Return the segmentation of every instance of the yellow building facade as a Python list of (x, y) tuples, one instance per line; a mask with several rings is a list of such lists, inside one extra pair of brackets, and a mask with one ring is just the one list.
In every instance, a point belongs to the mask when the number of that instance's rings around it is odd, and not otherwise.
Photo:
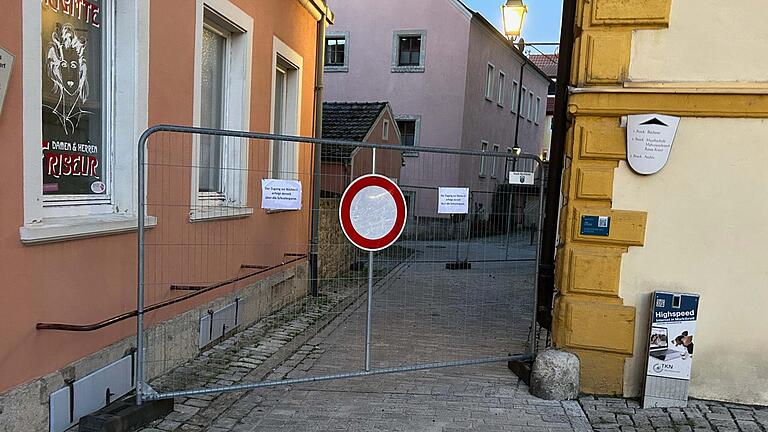
[[(578, 0), (568, 107), (569, 123), (560, 220), (553, 333), (555, 345), (580, 355), (583, 392), (639, 396), (645, 372), (650, 293), (656, 290), (699, 293), (701, 298), (690, 392), (693, 397), (768, 405), (768, 313), (768, 228), (768, 170), (768, 56), (763, 55), (768, 29), (764, 24), (765, 8), (763, 0), (742, 0), (727, 4), (713, 0)], [(667, 165), (657, 174), (646, 176), (635, 174), (626, 163), (626, 128), (621, 126), (623, 115), (657, 113), (682, 117)], [(606, 237), (580, 235), (579, 224), (582, 215), (611, 216), (610, 234)]]

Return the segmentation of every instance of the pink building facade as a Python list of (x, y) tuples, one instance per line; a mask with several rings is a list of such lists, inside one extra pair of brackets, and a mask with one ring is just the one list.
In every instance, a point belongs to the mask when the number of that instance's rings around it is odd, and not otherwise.
[[(389, 100), (400, 130), (404, 146), (440, 147), (505, 153), (513, 151), (517, 115), (521, 115), (518, 142), (523, 153), (539, 154), (545, 126), (544, 119), (549, 78), (516, 49), (484, 18), (456, 0), (427, 0), (416, 2), (401, 0), (378, 2), (370, 0), (336, 0), (328, 3), (338, 9), (334, 25), (328, 28), (326, 47), (325, 101)], [(492, 191), (506, 179), (506, 161), (502, 158), (461, 157), (422, 153), (406, 152), (400, 183), (409, 199), (413, 214), (426, 216), (435, 213), (434, 193), (427, 189), (436, 187), (469, 187), (473, 190)], [(518, 110), (518, 97), (521, 87), (524, 91), (522, 108)], [(532, 170), (534, 166), (521, 162), (517, 169)], [(519, 75), (525, 63), (522, 81)]]

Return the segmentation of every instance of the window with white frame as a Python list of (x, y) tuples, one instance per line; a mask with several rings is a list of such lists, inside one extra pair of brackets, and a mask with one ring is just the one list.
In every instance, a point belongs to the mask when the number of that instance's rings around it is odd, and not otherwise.
[[(482, 155), (480, 158), (479, 176), (481, 177), (485, 177), (486, 175), (486, 156)], [(485, 153), (488, 149), (488, 142), (482, 140), (481, 145), (481, 152)]]
[(527, 109), (527, 120), (530, 121), (532, 120), (533, 102), (534, 96), (533, 92), (529, 92), (528, 96)]
[[(138, 137), (146, 126), (148, 50), (148, 1), (119, 2), (115, 0), (80, 3), (73, 1), (45, 0), (24, 8), (22, 28), (22, 89), (25, 108), (23, 112), (24, 145), (24, 216), (20, 234), (21, 243), (28, 244), (121, 232), (136, 227), (137, 211), (134, 197), (137, 181), (135, 169), (136, 146), (122, 146), (117, 142), (138, 142)], [(115, 103), (117, 93), (121, 95), (120, 104)], [(154, 221), (147, 219), (148, 226)]]
[(326, 34), (325, 49), (325, 71), (330, 72), (348, 72), (349, 50), (349, 34), (346, 32), (329, 32)]
[[(297, 131), (297, 123), (298, 89), (299, 83), (298, 76), (299, 68), (282, 56), (278, 56), (274, 74), (273, 123), (273, 133), (285, 135), (295, 135)], [(273, 141), (271, 165), (272, 178), (293, 179), (297, 178), (298, 148), (296, 143), (284, 141)]]
[(541, 97), (536, 97), (536, 102), (534, 110), (534, 122), (537, 126), (539, 124), (541, 107)]
[(526, 87), (522, 85), (520, 96), (521, 99), (520, 104), (520, 110), (519, 115), (524, 118), (526, 110), (527, 92), (528, 92)]
[[(493, 158), (492, 156), (491, 171), (491, 178), (496, 178), (497, 176), (497, 162), (499, 158), (494, 156)], [(500, 153), (499, 152), (500, 147), (498, 144), (494, 144), (493, 146), (493, 150), (494, 154)]]
[[(250, 59), (251, 43), (249, 35), (253, 25), (253, 19), (231, 3), (215, 0), (202, 0), (199, 4), (199, 19), (195, 60), (196, 77), (194, 115), (196, 124), (203, 128), (249, 130)], [(192, 221), (212, 218), (242, 216), (249, 214), (253, 211), (246, 208), (248, 140), (210, 135), (199, 135), (193, 143), (193, 193), (190, 217)]]
[(382, 140), (387, 141), (389, 140), (389, 132), (390, 124), (389, 120), (384, 119), (382, 123)]
[(424, 72), (425, 68), (426, 38), (426, 31), (422, 30), (407, 30), (403, 31), (395, 31), (393, 35), (392, 60), (392, 72)]
[[(200, 126), (206, 128), (221, 129), (224, 122), (226, 100), (225, 96), (227, 84), (226, 76), (229, 57), (230, 41), (230, 33), (212, 23), (206, 21), (202, 32), (201, 90)], [(223, 199), (223, 171), (222, 166), (224, 137), (208, 135), (202, 135), (200, 141), (198, 191), (202, 194), (212, 194), (215, 199)]]
[(499, 71), (498, 87), (498, 91), (497, 104), (499, 107), (503, 107), (504, 103), (505, 85), (506, 75), (503, 71)]
[(492, 101), (493, 95), (493, 82), (495, 77), (494, 72), (495, 68), (493, 64), (489, 63), (487, 65), (487, 70), (485, 88), (485, 97), (487, 100)]
[(518, 98), (519, 88), (519, 84), (517, 81), (513, 81), (512, 85), (511, 98), (511, 112), (513, 113), (517, 112)]

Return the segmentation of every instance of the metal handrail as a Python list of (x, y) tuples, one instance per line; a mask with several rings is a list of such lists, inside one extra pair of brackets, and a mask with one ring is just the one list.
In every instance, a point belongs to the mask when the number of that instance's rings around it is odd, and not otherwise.
[[(307, 257), (307, 254), (284, 254), (293, 258), (275, 265), (239, 276), (209, 285), (188, 294), (170, 299), (145, 307), (144, 312), (150, 312), (156, 310), (187, 300), (213, 290), (219, 288), (265, 273), (301, 260)], [(138, 310), (133, 310), (101, 321), (96, 323), (80, 325), (75, 324), (53, 323), (36, 323), (36, 329), (41, 330), (54, 330), (80, 332), (89, 332), (101, 329), (133, 317), (138, 316)]]

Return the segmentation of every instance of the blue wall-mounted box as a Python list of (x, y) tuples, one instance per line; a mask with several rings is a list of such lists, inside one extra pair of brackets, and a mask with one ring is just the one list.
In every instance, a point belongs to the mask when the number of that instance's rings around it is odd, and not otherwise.
[(610, 216), (591, 216), (585, 215), (581, 217), (581, 222), (580, 235), (606, 236), (609, 236), (610, 228)]

